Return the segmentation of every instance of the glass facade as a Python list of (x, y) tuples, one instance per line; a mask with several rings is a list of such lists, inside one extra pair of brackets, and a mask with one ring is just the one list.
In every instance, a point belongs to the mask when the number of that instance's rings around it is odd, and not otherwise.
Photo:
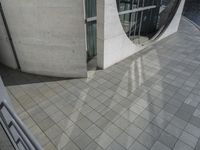
[(185, 16), (194, 22), (199, 26), (200, 26), (200, 1), (198, 0), (186, 0), (184, 9), (183, 14)]
[(87, 43), (87, 50), (88, 60), (92, 59), (93, 57), (97, 55), (97, 45), (96, 40), (97, 36), (96, 23), (96, 0), (85, 0), (86, 17), (86, 21)]
[(118, 9), (121, 22), (124, 29), (127, 35), (133, 42), (137, 44), (141, 44), (146, 42), (153, 38), (159, 31), (165, 28), (165, 27), (171, 20), (176, 11), (176, 9), (180, 1), (181, 0), (116, 0), (117, 2)]

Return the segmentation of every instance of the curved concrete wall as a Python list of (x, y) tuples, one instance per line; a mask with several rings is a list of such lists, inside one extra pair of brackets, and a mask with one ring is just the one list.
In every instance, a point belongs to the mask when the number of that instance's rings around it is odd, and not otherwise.
[(122, 60), (131, 55), (139, 50), (136, 45), (132, 43), (132, 42), (127, 36), (124, 31), (119, 18), (117, 7), (116, 0), (104, 0), (100, 1), (97, 1), (97, 62), (99, 67), (104, 69)]
[(178, 31), (178, 29), (180, 22), (184, 6), (185, 2), (185, 0), (181, 0), (179, 7), (177, 10), (177, 11), (168, 27), (163, 33), (158, 40), (159, 40), (163, 39), (172, 34)]
[(18, 57), (19, 61), (22, 71), (36, 74), (45, 75), (57, 76), (64, 77), (85, 77), (87, 72), (86, 71), (86, 58), (84, 16), (83, 0), (1, 0), (2, 5), (13, 40)]
[[(144, 48), (146, 47), (144, 46), (138, 46), (136, 45), (129, 39), (124, 31), (119, 18), (117, 7), (116, 0), (103, 0), (101, 1), (97, 1), (97, 62), (99, 67), (104, 69), (118, 62), (139, 51)], [(177, 31), (182, 11), (184, 3), (185, 0), (182, 0), (180, 7), (178, 11), (172, 21), (172, 22), (169, 27), (170, 29), (167, 29), (163, 34), (160, 39), (161, 39)], [(174, 30), (171, 29), (172, 27)]]
[(12, 49), (10, 43), (5, 27), (2, 16), (0, 14), (0, 63), (1, 63), (14, 69), (17, 69), (17, 65)]

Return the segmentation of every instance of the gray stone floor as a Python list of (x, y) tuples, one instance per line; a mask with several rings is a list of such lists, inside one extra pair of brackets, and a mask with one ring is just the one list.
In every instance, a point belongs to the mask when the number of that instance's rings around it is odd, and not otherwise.
[(0, 65), (0, 75), (3, 81), (5, 86), (19, 85), (26, 84), (38, 83), (45, 82), (49, 82), (61, 80), (64, 80), (64, 78), (50, 77), (44, 76), (40, 76), (27, 73), (24, 73), (20, 71), (16, 70), (14, 70), (5, 66), (1, 64)]
[(9, 86), (7, 88), (11, 97), (14, 107), (22, 120), (41, 144), (45, 150), (54, 150), (58, 149), (65, 150), (162, 150), (200, 150), (200, 70), (200, 32), (186, 21), (182, 20), (180, 29), (178, 33), (150, 47), (140, 54), (131, 57), (103, 71), (90, 71), (87, 79), (79, 79), (49, 82), (37, 83), (23, 85)]

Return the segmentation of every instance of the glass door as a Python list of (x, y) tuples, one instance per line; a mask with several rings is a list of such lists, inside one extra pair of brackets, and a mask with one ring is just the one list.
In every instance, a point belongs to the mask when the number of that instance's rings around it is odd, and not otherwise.
[(87, 43), (87, 52), (88, 60), (90, 60), (96, 56), (97, 54), (97, 37), (96, 20), (96, 0), (85, 0), (85, 4), (86, 20), (86, 27)]

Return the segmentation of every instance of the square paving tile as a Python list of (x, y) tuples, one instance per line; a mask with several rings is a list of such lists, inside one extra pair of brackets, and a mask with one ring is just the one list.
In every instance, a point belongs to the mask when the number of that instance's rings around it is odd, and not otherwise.
[(61, 132), (63, 132), (61, 128), (58, 127), (60, 126), (55, 125), (51, 127), (45, 131), (45, 134), (51, 139), (53, 139), (61, 134), (63, 133)]
[(151, 148), (154, 144), (156, 141), (156, 139), (147, 133), (145, 132), (144, 132), (137, 138), (137, 142), (138, 141), (145, 146), (150, 149), (151, 149)]
[(193, 150), (193, 148), (183, 142), (179, 140), (176, 144), (174, 148), (174, 150)]
[(195, 126), (199, 128), (200, 128), (200, 118), (195, 116), (192, 116), (189, 122)]
[(96, 143), (100, 145), (101, 147), (105, 149), (112, 143), (114, 139), (109, 136), (108, 134), (104, 133), (103, 132), (100, 136), (95, 139)]
[(87, 114), (86, 113), (87, 118), (93, 122), (97, 121), (101, 116), (100, 114), (93, 110), (94, 111), (92, 111)]
[(111, 124), (112, 124), (110, 120), (109, 120), (104, 117), (102, 117), (98, 119), (95, 123), (97, 126), (103, 130)]
[(156, 142), (151, 149), (152, 150), (172, 150), (170, 148), (159, 142)]
[(179, 118), (186, 121), (187, 122), (188, 122), (192, 115), (195, 110), (195, 107), (187, 104), (183, 104), (179, 110), (177, 111), (175, 115)]
[(191, 124), (188, 124), (185, 128), (184, 130), (197, 138), (199, 138), (200, 136), (200, 128), (198, 128), (195, 126)]
[(180, 135), (180, 140), (194, 148), (195, 148), (196, 145), (198, 141), (198, 139), (190, 134), (186, 132), (183, 132), (181, 136)]
[(146, 127), (145, 132), (147, 132), (148, 133), (155, 138), (158, 138), (162, 132), (162, 129), (155, 125), (151, 123)]
[(148, 150), (145, 146), (136, 141), (130, 146), (131, 147), (127, 150)]
[(147, 127), (150, 122), (142, 117), (138, 116), (134, 121), (134, 124), (143, 130)]
[(96, 142), (92, 141), (84, 150), (103, 150)]
[(90, 126), (85, 132), (90, 136), (90, 138), (94, 139), (103, 132), (102, 130), (95, 125)]
[(119, 118), (119, 119), (114, 122), (114, 124), (123, 130), (127, 128), (130, 124), (130, 122), (122, 117)]
[(127, 150), (119, 144), (117, 142), (113, 141), (106, 150)]
[(106, 128), (104, 130), (106, 133), (114, 139), (118, 136), (124, 131), (115, 125), (113, 124), (112, 124), (110, 125)]
[(80, 149), (76, 144), (71, 141), (72, 142), (70, 142), (61, 149), (63, 150), (80, 150)]
[(80, 149), (84, 149), (88, 144), (89, 146), (89, 143), (93, 140), (88, 136), (86, 135), (88, 134), (82, 133), (80, 136), (75, 139), (74, 140), (74, 144), (75, 142)]
[(183, 130), (170, 123), (165, 130), (165, 131), (174, 136), (178, 138), (179, 138), (179, 137), (183, 131)]
[(134, 138), (137, 138), (143, 131), (143, 130), (133, 124), (132, 124), (128, 126), (125, 131), (126, 133)]
[(85, 117), (82, 118), (82, 119), (74, 123), (82, 129), (82, 130), (86, 130), (88, 128), (92, 125), (92, 122), (88, 119)]
[(65, 131), (68, 136), (72, 139), (74, 139), (82, 134), (83, 132), (77, 125), (73, 125), (66, 130)]
[(174, 146), (178, 139), (179, 138), (177, 138), (174, 136), (166, 132), (163, 132), (159, 138), (159, 142), (160, 142), (168, 147), (172, 149)]

